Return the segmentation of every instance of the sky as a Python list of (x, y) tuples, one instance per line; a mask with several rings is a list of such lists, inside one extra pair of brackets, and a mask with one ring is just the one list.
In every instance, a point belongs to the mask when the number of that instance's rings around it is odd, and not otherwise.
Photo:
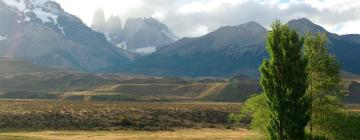
[(341, 34), (360, 34), (360, 0), (54, 0), (60, 3), (63, 8), (68, 12), (77, 16), (83, 20), (87, 25), (91, 25), (93, 14), (96, 9), (101, 8), (105, 11), (106, 18), (112, 15), (120, 16), (124, 25), (127, 18), (131, 18), (152, 17), (167, 25), (178, 37), (189, 37), (200, 36), (215, 30), (220, 27), (229, 25), (232, 26), (237, 25), (251, 21), (257, 22), (267, 28), (276, 18), (285, 23), (289, 20), (305, 17), (322, 26), (330, 32)]

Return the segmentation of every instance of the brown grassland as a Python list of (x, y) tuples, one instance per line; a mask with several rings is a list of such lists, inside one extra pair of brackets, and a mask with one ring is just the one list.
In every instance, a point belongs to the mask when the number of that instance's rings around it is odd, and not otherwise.
[[(194, 102), (81, 102), (48, 100), (0, 100), (0, 139), (19, 140), (101, 140), (105, 139), (113, 140), (117, 139), (124, 140), (217, 140), (256, 139), (261, 136), (252, 130), (247, 129), (248, 125), (246, 122), (240, 126), (232, 124), (228, 119), (229, 113), (236, 113), (240, 111), (241, 103), (235, 103)], [(359, 114), (360, 110), (360, 105), (346, 105), (346, 111)]]
[(229, 126), (227, 116), (231, 113), (238, 112), (241, 104), (233, 103), (202, 103), (198, 102), (192, 103), (147, 102), (78, 102), (66, 101), (44, 100), (0, 100), (0, 128), (5, 129), (19, 128), (47, 130), (47, 129), (66, 130), (141, 130), (171, 130), (177, 128), (224, 128)]
[(256, 137), (255, 133), (243, 128), (239, 128), (231, 127), (226, 117), (231, 113), (238, 112), (241, 104), (235, 103), (190, 102), (176, 102), (178, 103), (165, 102), (78, 102), (47, 100), (0, 100), (0, 139), (25, 140), (31, 139), (36, 140), (52, 139), (67, 140), (77, 139), (96, 140), (102, 139), (147, 140), (177, 140), (194, 139), (199, 140), (204, 139), (208, 140), (217, 139), (247, 139)]
[(173, 131), (26, 131), (4, 132), (0, 133), (0, 139), (21, 140), (75, 140), (73, 139), (80, 140), (224, 140), (222, 139), (228, 140), (251, 139), (256, 139), (257, 135), (253, 132), (246, 129), (213, 129), (181, 129)]

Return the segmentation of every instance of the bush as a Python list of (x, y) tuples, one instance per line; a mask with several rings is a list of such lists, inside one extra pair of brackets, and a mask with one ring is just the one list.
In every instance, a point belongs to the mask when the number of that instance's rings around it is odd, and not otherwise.
[(266, 99), (265, 94), (256, 94), (247, 100), (241, 108), (240, 113), (236, 114), (230, 114), (229, 117), (230, 122), (237, 124), (243, 123), (248, 124), (250, 124), (250, 128), (255, 130), (257, 131), (265, 137), (269, 136), (268, 135), (266, 130), (268, 126), (270, 120), (269, 119), (269, 110), (266, 104), (265, 99)]

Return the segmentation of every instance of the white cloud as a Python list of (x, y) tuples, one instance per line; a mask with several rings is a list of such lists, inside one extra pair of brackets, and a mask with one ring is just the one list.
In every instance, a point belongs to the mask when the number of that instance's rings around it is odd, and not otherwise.
[(181, 14), (189, 14), (205, 12), (209, 12), (220, 9), (221, 8), (227, 8), (228, 6), (232, 6), (240, 3), (243, 0), (203, 0), (199, 1), (194, 1), (183, 5), (178, 8), (177, 12)]
[(158, 20), (162, 21), (166, 16), (166, 14), (165, 13), (160, 11), (156, 11), (151, 17), (152, 17)]
[(360, 1), (358, 0), (304, 0), (304, 3), (311, 5), (311, 6), (320, 10), (329, 9), (340, 11), (347, 10), (351, 9), (351, 8), (360, 6)]
[(207, 26), (203, 25), (200, 25), (196, 26), (196, 28), (192, 33), (190, 36), (192, 37), (204, 35), (210, 32), (209, 31), (209, 30)]
[(338, 28), (333, 30), (340, 34), (359, 34), (360, 32), (360, 27), (359, 29), (360, 24), (360, 20), (355, 20), (357, 21), (351, 21), (341, 24), (337, 27)]
[(112, 15), (120, 15), (124, 17), (126, 12), (132, 9), (140, 7), (143, 7), (144, 2), (141, 0), (90, 0), (54, 0), (58, 2), (59, 2), (64, 9), (69, 12), (79, 17), (86, 23), (90, 26), (92, 19), (94, 11), (99, 8), (103, 8), (105, 13), (105, 16), (108, 17)]

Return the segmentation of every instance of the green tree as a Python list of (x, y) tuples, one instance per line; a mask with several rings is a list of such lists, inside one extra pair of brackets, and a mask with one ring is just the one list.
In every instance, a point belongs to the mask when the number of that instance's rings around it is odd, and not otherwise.
[(266, 103), (270, 111), (270, 123), (268, 127), (268, 131), (271, 139), (275, 139), (284, 140), (288, 139), (295, 140), (305, 138), (305, 128), (310, 118), (309, 114), (310, 100), (305, 95), (308, 84), (307, 79), (306, 67), (307, 63), (301, 52), (301, 49), (303, 45), (303, 38), (300, 37), (297, 32), (291, 29), (286, 25), (282, 25), (279, 21), (275, 21), (272, 25), (272, 31), (270, 31), (268, 35), (266, 48), (270, 56), (270, 60), (264, 60), (260, 68), (261, 76), (260, 83), (266, 96)]
[(308, 125), (309, 133), (313, 136), (318, 135), (326, 136), (326, 131), (323, 130), (333, 125), (328, 123), (329, 117), (335, 117), (334, 113), (336, 112), (339, 107), (339, 101), (344, 95), (342, 91), (343, 87), (341, 85), (341, 77), (340, 73), (341, 67), (339, 62), (335, 56), (329, 54), (326, 46), (327, 38), (325, 34), (318, 34), (314, 36), (309, 33), (305, 36), (304, 49), (304, 54), (308, 61), (307, 69), (309, 86), (307, 90), (307, 93), (311, 98), (312, 103), (310, 111), (311, 115), (311, 119)]
[(266, 98), (265, 94), (261, 93), (262, 94), (256, 94), (251, 97), (247, 100), (245, 102), (243, 106), (242, 106), (239, 114), (231, 114), (230, 118), (233, 122), (240, 123), (240, 122), (249, 123), (250, 121), (250, 128), (256, 131), (260, 134), (264, 134), (259, 137), (264, 138), (268, 138), (267, 128), (269, 124), (270, 113), (268, 108), (266, 104)]

